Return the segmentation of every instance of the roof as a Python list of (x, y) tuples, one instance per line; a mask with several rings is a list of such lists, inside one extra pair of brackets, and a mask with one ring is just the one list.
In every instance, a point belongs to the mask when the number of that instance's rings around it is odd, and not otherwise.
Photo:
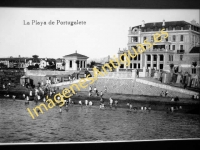
[(200, 47), (193, 47), (189, 53), (200, 53)]
[[(199, 27), (199, 26), (189, 23), (185, 21), (168, 21), (166, 22), (165, 20), (165, 27), (174, 26), (180, 26), (191, 25)], [(143, 28), (147, 28), (150, 27), (148, 28), (159, 27), (164, 27), (162, 26), (163, 22), (152, 22), (150, 23), (145, 23), (145, 27), (140, 27)], [(142, 26), (140, 25), (132, 27), (134, 28), (136, 27), (139, 28), (139, 26)]]
[(65, 57), (74, 57), (72, 56), (79, 57), (83, 57), (87, 58), (85, 59), (90, 58), (86, 56), (78, 53), (76, 52), (68, 55), (62, 56)]

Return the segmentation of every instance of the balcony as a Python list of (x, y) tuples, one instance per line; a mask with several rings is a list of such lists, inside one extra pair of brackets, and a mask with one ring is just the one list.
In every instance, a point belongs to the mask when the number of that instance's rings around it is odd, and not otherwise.
[(185, 50), (177, 50), (177, 54), (184, 54), (185, 52)]

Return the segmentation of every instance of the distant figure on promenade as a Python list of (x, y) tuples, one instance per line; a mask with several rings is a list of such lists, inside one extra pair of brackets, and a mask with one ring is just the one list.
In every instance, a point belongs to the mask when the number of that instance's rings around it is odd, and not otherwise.
[(129, 110), (132, 110), (133, 106), (131, 103), (127, 103), (127, 106), (129, 106)]
[(165, 97), (167, 97), (168, 93), (167, 89), (164, 94), (165, 94)]
[(35, 95), (34, 98), (35, 103), (37, 104), (38, 102), (38, 95)]
[(13, 95), (12, 97), (15, 102), (15, 97), (17, 96)]
[(29, 104), (29, 96), (27, 95), (25, 103), (26, 104), (24, 105)]
[(97, 89), (98, 88), (94, 87), (94, 93), (97, 93)]
[(3, 84), (3, 89), (5, 89), (5, 84)]
[(177, 95), (174, 99), (175, 103), (177, 101), (179, 101), (179, 97)]
[(164, 73), (160, 72), (160, 76), (159, 80), (162, 84), (162, 80), (163, 76), (162, 78), (163, 74)]
[(92, 88), (93, 87), (89, 86), (89, 92), (92, 92)]
[(100, 109), (104, 108), (104, 101), (102, 97), (100, 100)]
[(92, 95), (91, 91), (90, 93), (89, 91), (89, 97), (93, 96)]
[(89, 106), (92, 106), (93, 105), (91, 100), (90, 102), (89, 100)]
[(32, 96), (32, 91), (30, 91), (29, 94), (29, 96)]
[(104, 93), (107, 93), (107, 88), (108, 87), (104, 86)]
[(8, 86), (10, 89), (11, 84), (9, 81)]
[(103, 92), (101, 91), (100, 96), (102, 99), (103, 96)]
[(60, 106), (59, 114), (60, 113), (62, 113), (62, 106)]
[(112, 108), (113, 104), (113, 100), (110, 96), (109, 100), (110, 108)]
[(87, 107), (88, 104), (88, 100), (85, 100), (85, 104)]
[(82, 101), (80, 99), (79, 104), (80, 105), (82, 106)]
[(23, 99), (25, 99), (25, 94), (22, 95)]
[(137, 78), (139, 78), (139, 69), (136, 69)]

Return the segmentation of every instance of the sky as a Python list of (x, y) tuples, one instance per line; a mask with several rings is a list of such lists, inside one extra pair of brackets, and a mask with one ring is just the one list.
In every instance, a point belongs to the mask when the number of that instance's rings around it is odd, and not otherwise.
[[(76, 51), (81, 54), (85, 55), (92, 59), (110, 56), (117, 55), (119, 49), (127, 48), (128, 38), (128, 28), (134, 26), (141, 25), (143, 19), (145, 23), (152, 22), (162, 22), (163, 20), (168, 21), (179, 21), (183, 20), (189, 22), (194, 19), (199, 23), (200, 14), (198, 9), (111, 9), (89, 8), (28, 8), (0, 7), (0, 57), (11, 57), (9, 56), (18, 57), (19, 55), (22, 57), (32, 57), (32, 55), (37, 55), (42, 58), (61, 58), (66, 55), (73, 53)], [(62, 22), (75, 21), (85, 21), (86, 25), (72, 25), (74, 26), (57, 24), (57, 19)], [(46, 22), (46, 25), (31, 24), (33, 20), (40, 22)], [(53, 26), (48, 24), (50, 20), (56, 23)], [(29, 21), (31, 25), (27, 25)]]

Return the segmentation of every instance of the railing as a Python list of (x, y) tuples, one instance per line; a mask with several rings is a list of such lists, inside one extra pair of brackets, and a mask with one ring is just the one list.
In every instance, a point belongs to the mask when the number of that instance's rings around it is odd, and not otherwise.
[(126, 72), (126, 71), (130, 72), (134, 69), (129, 69), (119, 68), (119, 71), (122, 72)]
[(185, 53), (185, 50), (177, 50), (177, 54), (181, 54)]

